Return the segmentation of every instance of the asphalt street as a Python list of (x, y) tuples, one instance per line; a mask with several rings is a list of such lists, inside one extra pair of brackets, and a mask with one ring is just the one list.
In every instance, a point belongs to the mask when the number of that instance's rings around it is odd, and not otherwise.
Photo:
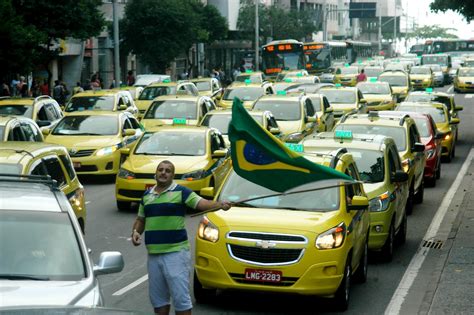
[[(113, 179), (99, 179), (80, 178), (86, 189), (87, 210), (86, 241), (92, 252), (93, 259), (96, 263), (102, 251), (119, 251), (124, 255), (125, 267), (121, 273), (100, 276), (100, 281), (104, 295), (106, 306), (149, 313), (153, 312), (148, 297), (148, 286), (146, 275), (146, 250), (144, 246), (134, 247), (130, 241), (131, 228), (137, 211), (121, 212), (116, 209)], [(474, 94), (456, 94), (456, 104), (464, 107), (464, 111), (460, 112), (461, 123), (455, 158), (452, 162), (442, 164), (441, 178), (435, 187), (425, 189), (424, 203), (415, 206), (413, 213), (408, 219), (408, 232), (406, 244), (396, 248), (393, 261), (389, 263), (381, 263), (375, 255), (371, 255), (367, 283), (352, 285), (350, 307), (344, 314), (383, 314), (402, 278), (409, 263), (419, 247), (437, 209), (452, 184), (473, 144), (474, 132), (470, 127), (474, 117), (472, 106)], [(231, 292), (221, 292), (214, 303), (207, 305), (196, 304), (193, 310), (194, 314), (290, 314), (294, 313), (319, 314), (335, 314), (329, 300), (311, 297), (253, 293)], [(194, 238), (200, 217), (188, 217), (186, 222), (192, 248), (194, 247)], [(441, 90), (446, 91), (450, 87), (446, 86)]]

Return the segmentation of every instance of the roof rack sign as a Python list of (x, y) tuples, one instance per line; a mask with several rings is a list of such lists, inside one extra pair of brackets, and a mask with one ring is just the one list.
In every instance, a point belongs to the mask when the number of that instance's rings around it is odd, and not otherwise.
[(301, 144), (289, 143), (285, 143), (285, 146), (289, 148), (290, 150), (301, 153), (302, 152), (304, 152), (304, 146)]
[(173, 118), (173, 125), (186, 125), (186, 118)]
[(353, 138), (353, 134), (351, 130), (336, 130), (335, 132), (335, 136), (336, 138), (345, 139), (351, 139)]

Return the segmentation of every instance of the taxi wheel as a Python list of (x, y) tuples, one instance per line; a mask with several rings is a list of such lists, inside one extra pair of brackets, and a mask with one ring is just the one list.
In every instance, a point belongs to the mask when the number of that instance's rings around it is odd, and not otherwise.
[(199, 281), (196, 272), (194, 272), (193, 289), (195, 298), (197, 303), (202, 303), (200, 304), (208, 303), (212, 302), (213, 298), (217, 297), (216, 296), (217, 290), (215, 289), (205, 289)]
[(350, 287), (352, 274), (351, 265), (350, 259), (348, 257), (344, 270), (344, 276), (338, 289), (336, 292), (334, 300), (335, 304), (335, 305), (340, 311), (344, 311), (347, 310), (349, 304), (350, 294)]
[(392, 260), (393, 256), (394, 243), (395, 235), (395, 230), (393, 222), (390, 226), (389, 233), (385, 243), (381, 251), (381, 256), (382, 260), (386, 262), (390, 262)]
[(120, 211), (127, 212), (125, 211), (130, 211), (131, 206), (131, 202), (118, 201), (116, 202), (118, 210)]
[(440, 179), (441, 173), (441, 162), (439, 162), (438, 165), (438, 167), (436, 171), (436, 176), (435, 174), (436, 179)]
[(367, 280), (368, 260), (368, 236), (364, 246), (364, 250), (361, 259), (360, 257), (360, 262), (358, 267), (354, 275), (354, 280), (359, 283), (365, 283)]
[(433, 175), (433, 177), (429, 178), (427, 178), (425, 179), (426, 183), (429, 187), (435, 187), (436, 185), (437, 178), (436, 175), (437, 174)]
[(424, 198), (424, 180), (423, 178), (417, 193), (414, 196), (414, 202), (418, 204), (422, 203)]
[(403, 216), (401, 225), (398, 232), (396, 236), (396, 240), (398, 245), (404, 244), (406, 242), (407, 232), (407, 216), (406, 211)]

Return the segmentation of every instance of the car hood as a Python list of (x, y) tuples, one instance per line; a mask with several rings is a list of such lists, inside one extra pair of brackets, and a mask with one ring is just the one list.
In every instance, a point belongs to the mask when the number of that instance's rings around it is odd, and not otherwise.
[(294, 133), (301, 132), (301, 124), (299, 120), (297, 121), (282, 121), (278, 120), (278, 125), (282, 134), (287, 135)]
[(408, 87), (406, 86), (392, 86), (393, 93), (398, 93), (396, 94), (402, 93), (406, 94), (408, 91)]
[[(142, 119), (141, 122), (145, 129), (151, 129), (164, 126), (168, 126), (173, 125), (173, 119)], [(186, 125), (192, 126), (196, 126), (198, 124), (198, 120), (196, 119), (187, 119), (186, 121)]]
[(131, 155), (124, 163), (122, 167), (133, 172), (138, 173), (145, 173), (154, 174), (158, 163), (163, 160), (167, 160), (171, 161), (175, 165), (175, 174), (184, 174), (196, 170), (205, 169), (209, 162), (205, 158), (205, 156), (180, 156), (158, 155), (149, 156), (143, 155)]
[(62, 136), (48, 135), (46, 138), (46, 142), (51, 143), (62, 145), (68, 149), (75, 148), (99, 148), (116, 145), (122, 141), (116, 136)]
[(410, 74), (410, 79), (414, 80), (431, 79), (431, 76), (423, 74)]
[(233, 207), (228, 211), (219, 211), (208, 214), (209, 220), (217, 226), (231, 230), (248, 231), (278, 232), (285, 233), (293, 231), (304, 231), (312, 233), (321, 233), (342, 222), (338, 215), (339, 211), (320, 212), (302, 211), (298, 211), (281, 209), (259, 208)]
[(20, 281), (0, 280), (0, 307), (30, 305), (73, 305), (79, 301), (82, 297), (94, 289), (94, 284), (92, 280), (84, 281)]
[(466, 82), (464, 81), (470, 82), (474, 82), (474, 77), (466, 77), (468, 76), (464, 77), (464, 76), (462, 77), (458, 77), (458, 80), (462, 82)]

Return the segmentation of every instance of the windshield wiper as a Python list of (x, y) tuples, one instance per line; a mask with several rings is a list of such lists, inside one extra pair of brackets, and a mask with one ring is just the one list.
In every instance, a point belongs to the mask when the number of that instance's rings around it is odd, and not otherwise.
[(249, 203), (245, 202), (237, 202), (239, 203), (234, 203), (233, 206), (247, 207), (252, 208), (258, 208), (258, 207)]
[(15, 280), (29, 280), (46, 281), (50, 280), (49, 277), (39, 276), (30, 275), (26, 274), (0, 274), (0, 279)]
[(71, 135), (93, 135), (102, 136), (102, 134), (94, 133), (75, 133), (73, 134), (68, 134)]

